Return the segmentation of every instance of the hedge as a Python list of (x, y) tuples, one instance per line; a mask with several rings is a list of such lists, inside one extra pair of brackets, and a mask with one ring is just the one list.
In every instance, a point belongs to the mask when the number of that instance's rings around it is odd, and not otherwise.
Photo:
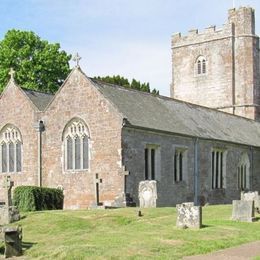
[(19, 186), (15, 188), (14, 193), (13, 201), (15, 206), (17, 206), (19, 210), (24, 211), (32, 211), (49, 210), (62, 209), (63, 207), (63, 202), (64, 196), (62, 190), (53, 188), (42, 187), (32, 186)]

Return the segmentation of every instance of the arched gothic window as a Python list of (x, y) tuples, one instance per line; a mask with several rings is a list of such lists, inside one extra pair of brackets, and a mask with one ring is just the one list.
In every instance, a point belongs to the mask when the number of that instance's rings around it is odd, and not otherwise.
[(206, 65), (206, 61), (205, 57), (201, 56), (200, 55), (197, 59), (196, 64), (196, 74), (201, 75), (206, 74), (207, 70)]
[(65, 128), (63, 136), (65, 152), (65, 170), (85, 170), (89, 168), (89, 134), (88, 129), (86, 125), (82, 120), (78, 119), (74, 119)]
[(3, 173), (17, 172), (21, 172), (22, 168), (22, 138), (20, 132), (17, 128), (12, 125), (7, 125), (1, 130), (0, 135), (0, 172)]
[(247, 154), (245, 152), (242, 156), (238, 165), (237, 171), (238, 185), (238, 189), (244, 190), (249, 189), (250, 189), (250, 182), (249, 178), (250, 174), (250, 162)]

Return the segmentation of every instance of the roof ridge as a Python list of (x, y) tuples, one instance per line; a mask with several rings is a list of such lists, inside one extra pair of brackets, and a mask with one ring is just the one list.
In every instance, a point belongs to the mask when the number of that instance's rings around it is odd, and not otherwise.
[(51, 93), (38, 90), (30, 89), (23, 87), (19, 87), (23, 90), (26, 91), (30, 91), (39, 93), (53, 96), (55, 95)]

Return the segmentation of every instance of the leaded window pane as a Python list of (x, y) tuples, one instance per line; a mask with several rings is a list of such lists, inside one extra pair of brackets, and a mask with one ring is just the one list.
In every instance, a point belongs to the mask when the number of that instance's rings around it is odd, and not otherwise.
[(21, 172), (21, 144), (19, 141), (16, 145), (16, 170), (17, 172)]
[(15, 144), (11, 143), (9, 145), (9, 172), (13, 172), (14, 170), (14, 145)]
[(202, 62), (202, 73), (205, 74), (206, 72), (206, 62), (204, 59)]
[(174, 160), (174, 181), (177, 182), (178, 181), (177, 176), (177, 154), (175, 151)]
[(83, 138), (83, 169), (88, 169), (88, 159), (89, 161), (88, 154), (88, 138), (89, 137), (85, 136)]
[(182, 181), (183, 177), (182, 179), (183, 165), (183, 154), (184, 153), (180, 152), (179, 157), (179, 181)]
[(5, 142), (2, 146), (2, 172), (7, 172), (7, 146)]
[(81, 145), (80, 138), (77, 136), (75, 139), (75, 169), (80, 169), (81, 167), (80, 163), (81, 161)]
[(73, 156), (73, 150), (72, 139), (73, 138), (69, 137), (67, 139), (67, 168), (68, 170), (73, 169), (73, 158), (72, 160)]
[(87, 128), (81, 120), (75, 118), (65, 130), (64, 135), (66, 142), (66, 151), (65, 155), (67, 156), (65, 162), (66, 160), (66, 169), (77, 170), (81, 170), (90, 168), (89, 167), (89, 143), (88, 145), (89, 136), (88, 129)]
[(198, 74), (201, 74), (201, 61), (198, 61), (197, 66)]
[(145, 151), (145, 180), (148, 180), (149, 176), (149, 167), (148, 169), (149, 162), (147, 161), (149, 161), (148, 157), (149, 155), (148, 148), (146, 148)]
[(155, 149), (151, 149), (151, 180), (155, 180)]

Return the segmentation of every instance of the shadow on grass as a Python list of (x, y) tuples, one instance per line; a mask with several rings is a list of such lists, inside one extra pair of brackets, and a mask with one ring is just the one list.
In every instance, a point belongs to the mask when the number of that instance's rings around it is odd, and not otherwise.
[(256, 222), (260, 221), (260, 217), (255, 217), (254, 222)]
[(22, 242), (22, 247), (23, 251), (25, 251), (31, 248), (32, 246), (37, 244), (38, 243), (26, 242)]
[(213, 225), (208, 225), (202, 224), (202, 227), (200, 228), (206, 228), (213, 227)]

